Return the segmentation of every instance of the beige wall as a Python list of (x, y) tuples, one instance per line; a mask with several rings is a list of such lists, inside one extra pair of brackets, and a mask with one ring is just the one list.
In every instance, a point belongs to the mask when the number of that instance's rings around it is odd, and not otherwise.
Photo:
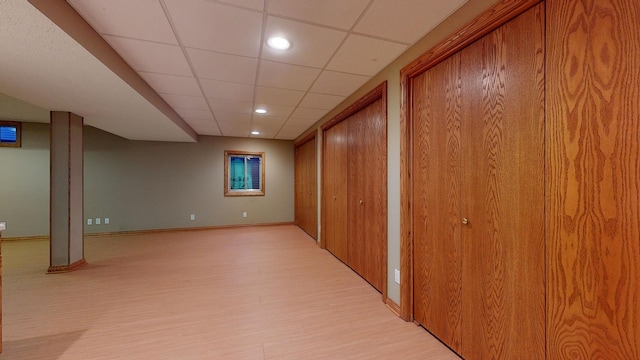
[[(200, 137), (198, 143), (177, 143), (129, 141), (91, 127), (84, 127), (85, 218), (110, 217), (110, 225), (84, 225), (86, 233), (266, 223), (293, 221), (293, 142), (287, 141), (242, 138)], [(49, 124), (23, 123), (23, 147), (19, 149), (0, 148), (0, 219), (7, 222), (7, 229), (2, 237), (44, 236), (49, 234)], [(258, 197), (223, 197), (223, 174), (224, 150), (265, 151), (266, 195)], [(196, 214), (196, 221), (190, 221), (190, 214)], [(247, 218), (241, 216), (246, 210)]]
[[(387, 81), (388, 89), (387, 109), (388, 113), (388, 155), (388, 261), (388, 297), (399, 304), (400, 298), (400, 286), (394, 282), (394, 269), (398, 269), (402, 272), (400, 268), (400, 129), (400, 112), (401, 102), (400, 73), (401, 69), (426, 52), (450, 35), (461, 28), (498, 1), (499, 0), (469, 0), (466, 4), (396, 60), (325, 116), (313, 127), (300, 136), (298, 140), (318, 128), (384, 81)], [(318, 153), (321, 157), (322, 145), (322, 134), (319, 130)], [(318, 203), (321, 207), (321, 188), (318, 188)], [(319, 159), (318, 177), (321, 177), (321, 160)], [(322, 233), (317, 239), (321, 239)]]

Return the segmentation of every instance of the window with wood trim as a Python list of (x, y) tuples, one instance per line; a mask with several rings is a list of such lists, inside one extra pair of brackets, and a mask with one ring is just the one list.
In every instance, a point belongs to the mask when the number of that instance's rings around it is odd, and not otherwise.
[(12, 121), (0, 121), (0, 147), (21, 147), (21, 123)]
[(229, 151), (228, 149), (225, 153), (225, 196), (258, 196), (265, 195), (265, 173), (264, 152)]

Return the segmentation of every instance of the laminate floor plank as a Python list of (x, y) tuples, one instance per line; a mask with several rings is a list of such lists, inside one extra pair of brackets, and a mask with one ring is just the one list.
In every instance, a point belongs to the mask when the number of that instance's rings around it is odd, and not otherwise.
[(319, 248), (307, 234), (295, 226), (272, 226), (95, 237), (86, 238), (85, 255), (89, 264), (71, 273), (47, 275), (49, 245), (47, 241), (3, 242), (4, 350), (0, 359), (24, 360), (118, 359), (458, 359), (455, 355), (423, 329), (398, 318), (385, 307), (377, 291), (328, 252)]

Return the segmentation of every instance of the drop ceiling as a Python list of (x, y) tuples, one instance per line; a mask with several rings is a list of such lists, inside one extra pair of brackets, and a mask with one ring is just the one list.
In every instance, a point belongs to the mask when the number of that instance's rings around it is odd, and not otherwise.
[[(76, 99), (59, 99), (34, 88), (38, 82), (28, 73), (34, 69), (23, 70), (20, 75), (7, 76), (11, 84), (0, 84), (0, 91), (23, 107), (25, 102), (46, 109), (76, 111), (88, 123), (126, 138), (148, 140), (192, 141), (193, 137), (179, 125), (182, 120), (199, 135), (207, 135), (294, 139), (320, 119), (462, 5), (464, 0), (67, 0), (69, 4), (170, 107), (179, 116), (178, 120), (157, 109), (126, 82), (90, 57), (88, 52), (36, 10), (16, 5), (17, 0), (0, 0), (3, 16), (11, 18), (10, 10), (16, 12), (12, 23), (0, 25), (10, 33), (5, 36), (24, 36), (17, 32), (27, 30), (29, 35), (11, 45), (22, 49), (23, 57), (37, 57), (44, 51), (48, 57), (56, 58), (55, 46), (37, 42), (55, 33), (54, 40), (65, 44), (59, 51), (72, 51), (76, 59), (71, 69), (58, 68), (66, 73), (57, 76), (71, 81), (66, 87), (89, 80), (91, 85)], [(289, 39), (292, 45), (289, 50), (274, 50), (266, 45), (267, 38), (278, 35)], [(20, 57), (0, 54), (1, 74), (11, 71), (11, 66), (19, 67)], [(37, 63), (30, 66), (43, 67), (35, 75), (45, 77), (54, 69)], [(145, 130), (157, 124), (152, 136), (145, 137)], [(73, 105), (74, 101), (86, 101), (91, 107)], [(267, 114), (254, 113), (258, 106), (267, 109)], [(57, 83), (52, 79), (49, 84), (54, 90)], [(88, 72), (99, 72), (93, 80)], [(251, 131), (259, 131), (261, 135), (250, 135)], [(156, 132), (166, 132), (166, 139)]]

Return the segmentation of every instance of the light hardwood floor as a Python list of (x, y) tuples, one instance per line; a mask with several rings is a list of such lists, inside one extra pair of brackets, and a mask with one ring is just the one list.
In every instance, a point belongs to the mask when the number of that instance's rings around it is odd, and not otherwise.
[(402, 359), (458, 359), (455, 355), (423, 329), (398, 318), (385, 307), (378, 292), (329, 253), (320, 249), (310, 237), (295, 226), (274, 226), (90, 238), (85, 241), (85, 253), (88, 265), (72, 273), (45, 275), (48, 264), (48, 241), (5, 242), (2, 249), (4, 264), (4, 351), (0, 359), (52, 360), (57, 359)]

